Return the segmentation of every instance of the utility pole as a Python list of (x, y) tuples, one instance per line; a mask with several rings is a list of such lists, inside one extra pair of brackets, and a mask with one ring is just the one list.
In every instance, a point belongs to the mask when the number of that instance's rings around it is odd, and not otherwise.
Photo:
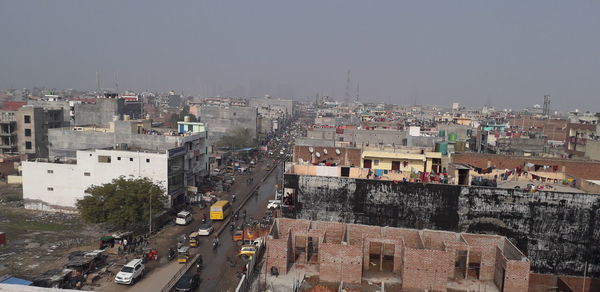
[(587, 274), (588, 262), (586, 261), (584, 269), (584, 274), (583, 279), (582, 290), (580, 291), (584, 292), (585, 290), (585, 283)]
[(151, 206), (152, 202), (152, 194), (150, 194), (149, 197), (150, 206), (149, 207), (150, 211), (149, 220), (149, 236), (152, 232), (152, 207), (151, 209), (152, 205)]

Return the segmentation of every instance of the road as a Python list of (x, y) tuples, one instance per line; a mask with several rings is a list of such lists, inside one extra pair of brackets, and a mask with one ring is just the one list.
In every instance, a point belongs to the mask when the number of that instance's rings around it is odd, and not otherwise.
[[(239, 279), (235, 276), (244, 263), (236, 257), (238, 248), (231, 240), (231, 231), (226, 227), (219, 237), (221, 244), (217, 249), (213, 249), (211, 243), (213, 236), (202, 238), (198, 248), (192, 248), (191, 253), (201, 253), (204, 263), (204, 268), (201, 274), (201, 284), (198, 291), (225, 291), (236, 285)], [(139, 282), (132, 286), (119, 285), (114, 283), (106, 283), (96, 290), (100, 291), (138, 291), (142, 292), (151, 291), (160, 291), (178, 271), (183, 266), (174, 261), (165, 264), (166, 259), (162, 257), (162, 264), (156, 263), (147, 264), (148, 272)], [(275, 192), (275, 185), (282, 166), (278, 166), (262, 181), (272, 163), (269, 159), (265, 160), (259, 163), (252, 174), (255, 179), (255, 185), (260, 185), (259, 195), (249, 199), (242, 210), (246, 209), (248, 218), (263, 218), (268, 200), (273, 199)], [(187, 235), (196, 230), (201, 223), (202, 213), (208, 213), (208, 208), (201, 209), (193, 208), (194, 221), (188, 226), (168, 226), (162, 230), (150, 240), (151, 245), (159, 248), (159, 254), (166, 255), (168, 248), (176, 245), (177, 239), (183, 235)], [(254, 187), (246, 185), (245, 180), (248, 176), (237, 176), (237, 181), (232, 188), (226, 199), (233, 193), (237, 194), (237, 200), (233, 203), (234, 211)], [(236, 259), (236, 266), (232, 267), (226, 263), (228, 255), (232, 259)], [(215, 231), (219, 230), (223, 222), (214, 222)], [(196, 272), (193, 268), (191, 272)]]
[[(205, 263), (205, 267), (201, 274), (202, 281), (198, 291), (226, 291), (236, 286), (239, 280), (236, 276), (236, 272), (240, 270), (244, 262), (237, 258), (238, 247), (231, 239), (231, 232), (228, 227), (220, 237), (221, 246), (216, 251), (209, 247), (203, 250), (202, 253)], [(247, 210), (247, 216), (258, 219), (263, 217), (265, 213), (268, 200), (274, 199), (275, 189), (275, 185), (277, 182), (277, 176), (281, 169), (279, 165), (265, 180), (264, 182), (260, 184), (259, 195), (249, 199), (242, 210)], [(237, 264), (235, 267), (230, 267), (226, 260), (228, 256), (232, 259), (235, 259)]]

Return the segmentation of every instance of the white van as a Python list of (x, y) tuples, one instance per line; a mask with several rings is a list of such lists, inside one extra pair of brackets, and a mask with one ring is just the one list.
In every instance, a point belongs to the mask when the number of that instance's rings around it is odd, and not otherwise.
[(192, 220), (192, 216), (191, 212), (186, 211), (182, 211), (178, 213), (176, 219), (175, 218), (175, 223), (178, 225), (185, 225), (189, 224)]
[(114, 281), (120, 284), (125, 284), (129, 285), (132, 284), (140, 278), (142, 277), (145, 271), (145, 267), (141, 259), (134, 259), (127, 263), (117, 274)]

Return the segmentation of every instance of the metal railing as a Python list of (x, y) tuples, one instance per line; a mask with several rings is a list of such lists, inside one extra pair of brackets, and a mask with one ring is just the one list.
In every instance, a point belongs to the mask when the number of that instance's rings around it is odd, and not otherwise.
[(253, 279), (252, 275), (253, 275), (260, 258), (261, 258), (264, 250), (263, 243), (258, 248), (255, 255), (246, 265), (246, 272), (242, 276), (236, 288), (235, 292), (244, 292), (248, 291)]
[(161, 291), (162, 292), (168, 292), (172, 290), (175, 285), (180, 279), (183, 275), (187, 273), (187, 272), (198, 260), (200, 256), (200, 254), (196, 254), (191, 261), (188, 261), (188, 263), (180, 269), (170, 281), (165, 285)]

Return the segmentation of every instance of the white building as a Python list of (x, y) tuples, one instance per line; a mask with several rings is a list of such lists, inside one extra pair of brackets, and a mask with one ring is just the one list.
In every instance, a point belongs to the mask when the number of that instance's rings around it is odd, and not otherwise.
[(25, 203), (25, 208), (52, 211), (75, 211), (75, 205), (77, 201), (85, 196), (85, 190), (92, 185), (101, 185), (121, 176), (128, 178), (148, 178), (162, 187), (169, 198), (169, 206), (182, 198), (185, 192), (184, 179), (184, 163), (186, 151), (185, 146), (162, 152), (149, 152), (114, 150), (89, 150), (77, 151), (77, 159), (63, 162), (50, 162), (34, 161), (22, 162), (23, 196)]

